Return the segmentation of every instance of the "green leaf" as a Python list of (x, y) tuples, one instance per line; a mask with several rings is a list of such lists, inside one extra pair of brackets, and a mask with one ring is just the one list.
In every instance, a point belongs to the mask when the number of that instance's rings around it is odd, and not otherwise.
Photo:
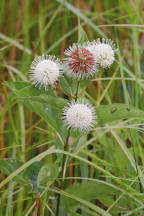
[[(37, 191), (37, 179), (40, 168), (44, 165), (44, 163), (40, 161), (38, 161), (32, 164), (22, 172), (19, 175), (15, 176), (14, 180), (19, 183), (22, 184), (27, 187), (28, 190), (31, 190), (33, 185), (34, 192), (35, 191)], [(15, 159), (11, 159), (3, 160), (5, 159), (0, 159), (0, 169), (4, 174), (9, 175), (23, 165), (22, 164), (20, 161), (19, 161)]]
[(0, 169), (4, 174), (9, 175), (18, 168), (23, 164), (18, 161), (19, 160), (13, 159), (0, 159)]
[(115, 103), (115, 104), (106, 105), (102, 105), (96, 108), (96, 112), (98, 119), (99, 123), (102, 124), (103, 124), (117, 120), (124, 119), (126, 119), (136, 117), (144, 118), (144, 112), (141, 110), (132, 106), (130, 106), (126, 104)]
[(70, 85), (66, 78), (63, 76), (60, 78), (60, 83), (62, 90), (63, 88), (64, 93), (69, 94), (67, 95), (72, 95), (72, 91), (70, 87)]
[[(13, 172), (19, 168), (21, 165), (22, 167), (22, 163), (19, 161), (15, 159), (11, 159), (12, 158), (8, 159), (0, 159), (0, 168), (1, 172), (7, 175), (8, 176)], [(22, 171), (19, 175), (15, 176), (14, 180), (19, 183), (22, 184), (26, 184), (24, 185), (28, 184), (27, 177), (26, 179), (23, 175), (23, 173)]]
[(37, 180), (38, 178), (38, 174), (41, 168), (44, 164), (44, 163), (40, 161), (36, 161), (36, 162), (32, 164), (27, 168), (25, 169), (23, 173), (23, 178), (24, 176), (27, 180), (27, 183), (32, 184), (30, 185), (34, 185), (33, 186), (34, 191), (36, 191), (38, 190)]
[[(32, 83), (26, 82), (4, 82), (4, 85), (8, 87), (10, 89), (17, 95), (18, 94), (19, 96), (19, 93), (21, 97), (34, 96), (39, 96), (43, 94), (46, 94), (46, 92), (43, 88), (41, 89), (38, 88), (31, 84)], [(53, 94), (51, 90), (50, 91), (49, 89), (48, 94), (52, 94), (51, 95)]]
[[(72, 195), (74, 195), (84, 200), (90, 200), (98, 198), (99, 200), (104, 196), (109, 194), (110, 195), (115, 194), (113, 193), (117, 191), (113, 188), (100, 182), (85, 182), (87, 183), (76, 184), (66, 189), (66, 192)], [(63, 196), (62, 201), (64, 209), (67, 211), (72, 208), (79, 204), (76, 200)]]
[(82, 44), (88, 41), (88, 37), (87, 37), (86, 33), (81, 26), (82, 25), (79, 25), (78, 34), (78, 43)]
[[(69, 96), (75, 96), (77, 87), (78, 81), (77, 79), (71, 79), (70, 77), (62, 76), (60, 79), (60, 85), (65, 94)], [(87, 86), (89, 82), (89, 80), (80, 80), (79, 93), (84, 90)]]
[(57, 165), (55, 164), (45, 164), (40, 170), (38, 174), (38, 178), (37, 183), (38, 181), (38, 187), (43, 186), (45, 187), (47, 184), (50, 185), (51, 185), (56, 178), (57, 178), (59, 171), (59, 169)]
[(58, 97), (57, 97), (54, 95), (52, 90), (51, 90), (47, 92), (43, 90), (41, 90), (35, 87), (31, 84), (26, 82), (17, 82), (11, 83), (5, 82), (5, 85), (13, 91), (19, 99), (23, 100), (22, 101), (31, 111), (36, 113), (48, 123), (58, 132), (60, 131), (58, 130), (62, 130), (62, 126), (63, 124), (61, 118), (61, 114), (62, 108), (66, 105), (67, 101), (65, 99)]

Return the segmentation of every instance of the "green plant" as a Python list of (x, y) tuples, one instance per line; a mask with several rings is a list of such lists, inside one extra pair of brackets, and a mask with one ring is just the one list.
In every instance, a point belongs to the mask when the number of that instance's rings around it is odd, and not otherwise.
[[(35, 13), (34, 8), (31, 16), (30, 11), (32, 3), (27, 0), (23, 6), (22, 2), (23, 12), (22, 26), (14, 38), (15, 22), (9, 22), (11, 26), (7, 27), (0, 36), (2, 40), (1, 63), (1, 75), (2, 83), (7, 77), (12, 81), (5, 82), (2, 88), (5, 105), (1, 107), (2, 115), (1, 122), (3, 126), (1, 138), (5, 137), (5, 142), (1, 139), (2, 158), (0, 162), (1, 194), (1, 204), (0, 215), (50, 215), (55, 215), (57, 203), (57, 196), (61, 197), (59, 215), (143, 215), (143, 210), (143, 162), (143, 119), (144, 115), (143, 108), (143, 74), (141, 74), (143, 47), (139, 45), (143, 28), (142, 24), (143, 14), (139, 13), (140, 7), (140, 0), (136, 8), (131, 6), (131, 2), (119, 1), (115, 3), (101, 3), (105, 10), (95, 14), (92, 9), (88, 12), (77, 9), (70, 1), (51, 2), (46, 6), (44, 2), (36, 3), (39, 13)], [(66, 76), (61, 76), (57, 88), (46, 91), (33, 86), (28, 80), (27, 72), (34, 56), (38, 54), (49, 53), (63, 56), (63, 44), (59, 46), (62, 41), (68, 42), (67, 37), (71, 36), (71, 41), (76, 41), (76, 33), (78, 29), (78, 43), (84, 43), (87, 39), (82, 27), (88, 32), (88, 36), (91, 40), (99, 36), (106, 38), (106, 34), (117, 41), (118, 49), (117, 62), (113, 64), (111, 69), (103, 71), (90, 81), (84, 80), (77, 81), (70, 79)], [(83, 97), (87, 98), (94, 107), (97, 118), (97, 124), (88, 134), (70, 131), (70, 135), (61, 118), (61, 113), (69, 100), (76, 100)], [(15, 11), (18, 11), (18, 3), (13, 4), (9, 2), (7, 7), (5, 1), (1, 1), (2, 6), (0, 10), (1, 17), (0, 26), (2, 26), (5, 8), (11, 8), (12, 13), (10, 17), (15, 20)], [(99, 21), (94, 22), (94, 14), (100, 21), (103, 16), (110, 34), (99, 27)], [(121, 25), (125, 20), (128, 24), (122, 24), (123, 28), (127, 28), (126, 34), (128, 39), (133, 38), (133, 43), (128, 42), (125, 46), (122, 39), (126, 29), (122, 30)], [(17, 50), (15, 60), (15, 50), (11, 52), (10, 64), (8, 55), (12, 45), (23, 51), (21, 56)], [(79, 24), (73, 28), (71, 22), (78, 17)], [(37, 15), (33, 20), (29, 20), (33, 14)], [(36, 32), (36, 25), (40, 31), (38, 36)], [(61, 12), (64, 16), (56, 19)], [(9, 70), (9, 75), (5, 75), (5, 70)], [(25, 39), (22, 46), (21, 42), (21, 38)], [(109, 25), (115, 27), (115, 32)], [(130, 64), (132, 59), (135, 64)], [(48, 31), (48, 42), (46, 35)], [(31, 44), (31, 37), (34, 42)], [(64, 25), (59, 25), (59, 21)], [(68, 143), (68, 135), (70, 138)]]

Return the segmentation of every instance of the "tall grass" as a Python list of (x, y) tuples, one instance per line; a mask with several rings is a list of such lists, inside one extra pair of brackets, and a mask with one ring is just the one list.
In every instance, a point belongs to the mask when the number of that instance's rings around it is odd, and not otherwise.
[[(55, 215), (57, 194), (62, 195), (62, 201), (60, 205), (60, 215), (81, 215), (85, 216), (92, 215), (121, 215), (126, 216), (130, 215), (135, 216), (144, 214), (144, 208), (143, 187), (144, 183), (143, 172), (144, 158), (143, 119), (137, 118), (126, 118), (115, 121), (109, 122), (105, 125), (99, 125), (90, 136), (84, 136), (77, 140), (71, 140), (69, 145), (73, 152), (63, 151), (63, 141), (60, 136), (44, 120), (34, 113), (29, 110), (15, 94), (4, 85), (4, 81), (29, 81), (29, 75), (28, 73), (31, 62), (35, 56), (45, 53), (53, 54), (62, 58), (64, 55), (64, 51), (69, 45), (78, 40), (79, 21), (87, 34), (90, 41), (100, 37), (110, 38), (118, 44), (118, 50), (117, 61), (112, 68), (95, 79), (87, 87), (83, 93), (96, 107), (114, 103), (123, 103), (134, 107), (144, 111), (144, 93), (143, 72), (144, 66), (143, 62), (144, 44), (144, 16), (143, 9), (144, 5), (142, 0), (126, 0), (111, 1), (89, 0), (58, 0), (54, 1), (14, 0), (0, 0), (0, 78), (1, 82), (0, 101), (0, 150), (1, 154), (0, 167), (0, 185), (1, 189), (0, 196), (0, 216), (26, 216), (30, 215), (34, 216), (50, 216)], [(60, 167), (63, 153), (66, 155), (67, 163), (67, 173), (64, 188), (58, 189), (62, 176), (55, 175), (54, 179), (56, 183), (50, 182), (41, 193), (34, 189), (36, 185), (34, 176), (40, 168), (37, 164), (38, 161), (54, 164)], [(20, 172), (25, 172), (30, 179), (25, 182), (20, 176)], [(107, 113), (104, 113), (103, 119), (107, 118)], [(7, 161), (9, 162), (8, 167), (4, 167)], [(82, 188), (84, 183), (87, 183), (86, 188)], [(30, 169), (33, 164), (35, 165)]]

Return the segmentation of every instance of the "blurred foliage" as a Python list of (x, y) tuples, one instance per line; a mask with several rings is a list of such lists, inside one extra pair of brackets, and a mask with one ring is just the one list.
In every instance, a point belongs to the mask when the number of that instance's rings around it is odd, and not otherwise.
[[(0, 164), (0, 184), (1, 188), (0, 197), (0, 216), (26, 216), (30, 215), (51, 216), (55, 214), (57, 192), (62, 195), (62, 203), (60, 207), (60, 214), (69, 216), (80, 215), (86, 216), (93, 215), (135, 216), (144, 214), (143, 193), (144, 189), (140, 187), (140, 182), (143, 188), (144, 146), (143, 132), (144, 92), (143, 74), (144, 66), (144, 25), (144, 4), (142, 0), (119, 0), (115, 1), (85, 0), (58, 0), (54, 1), (46, 0), (0, 0), (0, 80), (1, 84), (0, 99), (0, 151), (1, 155)], [(75, 83), (65, 77), (61, 78), (60, 83), (54, 91), (45, 92), (34, 87), (29, 82), (29, 68), (34, 56), (46, 53), (53, 54), (63, 59), (65, 49), (74, 42), (86, 40), (86, 37), (91, 41), (99, 37), (111, 38), (117, 45), (118, 49), (117, 60), (110, 69), (101, 73), (91, 82), (80, 82), (79, 96), (85, 95), (95, 106), (99, 120), (97, 127), (89, 134), (84, 136), (76, 135), (71, 136), (69, 146), (70, 152), (67, 152), (67, 167), (64, 190), (58, 190), (61, 180), (58, 175), (61, 170), (61, 157), (63, 153), (63, 146), (67, 133), (66, 128), (61, 126), (61, 111), (67, 100), (73, 98), (75, 91)], [(78, 37), (78, 31), (83, 28), (85, 33)]]

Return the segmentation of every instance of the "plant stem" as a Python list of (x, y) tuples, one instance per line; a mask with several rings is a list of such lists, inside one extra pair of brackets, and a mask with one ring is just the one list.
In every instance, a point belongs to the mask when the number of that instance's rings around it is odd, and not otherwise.
[(78, 81), (76, 90), (75, 99), (75, 103), (77, 101), (78, 95), (78, 91), (80, 83), (80, 81)]
[[(62, 170), (60, 178), (62, 178), (62, 181), (60, 189), (63, 189), (64, 185), (64, 178), (63, 180), (64, 172), (64, 167), (66, 160), (66, 154), (63, 154), (62, 165)], [(61, 194), (58, 194), (57, 200), (56, 215), (57, 216), (59, 215), (59, 210), (60, 204)], [(70, 129), (68, 129), (68, 132), (65, 145), (64, 147), (64, 151), (67, 151), (68, 149), (68, 142), (70, 134)]]
[[(63, 189), (64, 187), (64, 178), (63, 180), (64, 174), (64, 168), (66, 160), (66, 154), (63, 154), (62, 165), (62, 170), (60, 178), (62, 178), (62, 180), (61, 184), (60, 189)], [(56, 212), (56, 216), (59, 216), (59, 210), (60, 204), (61, 194), (58, 194), (57, 201)], [(68, 132), (65, 145), (64, 147), (64, 151), (68, 151), (68, 142), (70, 134), (70, 129), (68, 129)], [(75, 98), (75, 102), (77, 101), (78, 95), (78, 91), (80, 83), (80, 81), (78, 81), (76, 91)]]
[[(141, 183), (141, 180), (139, 176), (138, 163), (137, 162), (135, 149), (135, 145), (132, 140), (132, 146), (133, 152), (135, 163), (137, 176), (138, 176), (139, 183), (140, 193), (143, 193), (143, 187)], [(131, 141), (132, 139), (132, 135), (130, 130)]]
[[(76, 92), (75, 97), (75, 102), (77, 102), (78, 96), (78, 91), (80, 83), (80, 81), (78, 81), (77, 84)], [(73, 172), (73, 177), (75, 177), (75, 170), (72, 166)], [(71, 160), (73, 164), (74, 164), (76, 160), (74, 158)], [(74, 180), (72, 180), (72, 183), (74, 183)]]
[(134, 144), (133, 145), (133, 150), (134, 158), (136, 167), (136, 171), (138, 176), (140, 191), (140, 193), (144, 193), (143, 192), (141, 181), (139, 176), (138, 165), (136, 157), (136, 154)]

